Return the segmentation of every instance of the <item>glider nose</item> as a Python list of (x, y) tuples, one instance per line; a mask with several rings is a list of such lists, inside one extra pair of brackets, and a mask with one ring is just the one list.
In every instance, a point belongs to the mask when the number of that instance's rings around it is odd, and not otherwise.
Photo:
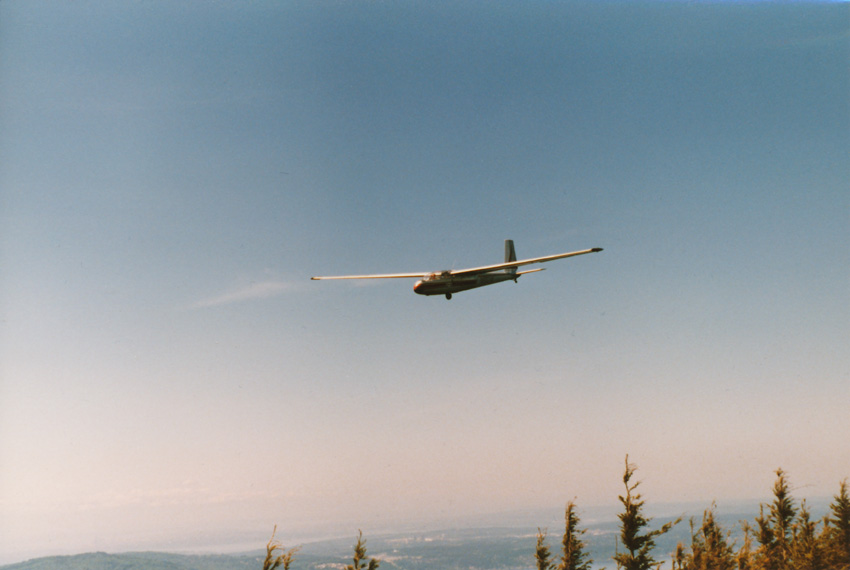
[(414, 284), (413, 289), (415, 293), (422, 294), (421, 290), (423, 282), (423, 280), (419, 280)]

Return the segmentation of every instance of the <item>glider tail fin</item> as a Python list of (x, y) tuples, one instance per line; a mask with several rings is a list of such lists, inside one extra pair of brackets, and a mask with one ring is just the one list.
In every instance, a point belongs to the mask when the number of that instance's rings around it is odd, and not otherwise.
[[(505, 240), (505, 263), (513, 262), (517, 260), (513, 240), (507, 239), (509, 240)], [(505, 271), (510, 274), (516, 275), (517, 271), (517, 267), (505, 268)]]

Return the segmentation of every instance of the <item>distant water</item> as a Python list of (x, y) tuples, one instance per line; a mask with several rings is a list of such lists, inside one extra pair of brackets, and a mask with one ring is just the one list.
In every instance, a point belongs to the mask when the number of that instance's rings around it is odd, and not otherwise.
[[(437, 567), (451, 570), (454, 563), (496, 570), (504, 568), (533, 568), (537, 528), (547, 529), (550, 549), (557, 555), (563, 530), (563, 508), (520, 510), (438, 520), (408, 520), (377, 528), (363, 528), (369, 553), (389, 561), (382, 568), (392, 569), (391, 558), (411, 570)], [(164, 543), (134, 545), (124, 551), (155, 551), (182, 554), (230, 554), (236, 567), (250, 567), (256, 559), (264, 554), (264, 548), (271, 535), (270, 529), (256, 532), (235, 531), (172, 539)], [(356, 537), (356, 525), (311, 528), (297, 537), (280, 529), (276, 538), (287, 547), (302, 545), (294, 570), (310, 570), (324, 564), (348, 560)], [(583, 508), (578, 506), (588, 551), (597, 568), (613, 568), (611, 557), (616, 552), (619, 529), (617, 505)], [(656, 541), (655, 559), (667, 563), (678, 542), (690, 544), (689, 518), (693, 517), (698, 525), (704, 511), (712, 505), (697, 503), (646, 505), (646, 514), (653, 518), (653, 528), (681, 516), (684, 520), (669, 533)], [(716, 519), (730, 534), (736, 548), (741, 546), (741, 520), (752, 522), (759, 512), (758, 500), (718, 504), (715, 510)], [(827, 511), (831, 499), (807, 499), (813, 520), (819, 520)], [(51, 570), (55, 566), (14, 564), (14, 570)], [(5, 564), (47, 554), (42, 552), (0, 561)]]

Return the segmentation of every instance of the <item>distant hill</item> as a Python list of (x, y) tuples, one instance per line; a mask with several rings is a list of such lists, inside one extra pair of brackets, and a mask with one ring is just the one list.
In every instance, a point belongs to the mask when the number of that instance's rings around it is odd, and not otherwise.
[[(537, 527), (529, 525), (529, 520), (513, 519), (519, 524), (509, 528), (466, 528), (424, 532), (410, 532), (373, 536), (365, 535), (368, 554), (381, 560), (381, 570), (531, 570), (535, 567), (534, 554)], [(10, 565), (0, 566), (0, 570), (261, 570), (265, 551), (255, 551), (249, 553), (226, 555), (195, 555), (149, 552), (137, 552), (117, 554), (97, 553), (40, 558)], [(352, 533), (350, 537), (302, 544), (292, 570), (340, 570), (350, 562), (357, 533)], [(581, 526), (587, 529), (584, 539), (596, 568), (615, 568), (611, 557), (616, 551), (619, 523), (609, 514), (597, 517), (591, 508), (587, 513), (587, 524), (583, 521)], [(690, 545), (690, 526), (686, 518), (669, 533), (656, 540), (655, 558), (667, 564), (678, 542)], [(730, 534), (731, 541), (741, 545), (740, 520), (752, 520), (758, 510), (749, 505), (744, 509), (717, 509), (717, 519)], [(537, 513), (531, 520), (539, 520), (539, 526), (548, 528), (548, 543), (555, 557), (559, 554), (563, 514), (553, 511), (547, 514)], [(697, 526), (701, 520), (702, 508), (670, 505), (653, 513), (654, 527), (682, 515), (695, 517)], [(826, 510), (826, 502), (815, 501), (815, 514)]]
[[(490, 528), (439, 531), (386, 536), (366, 537), (369, 555), (381, 559), (381, 569), (428, 570), (531, 570), (534, 566), (535, 529)], [(192, 555), (146, 552), (111, 554), (97, 552), (70, 556), (53, 556), (0, 567), (0, 570), (261, 570), (264, 552), (230, 555)], [(296, 557), (292, 570), (336, 570), (351, 562), (352, 548), (356, 537), (304, 544)], [(599, 566), (614, 567), (609, 556), (613, 555), (616, 532), (615, 522), (604, 525), (594, 525), (587, 534), (588, 549)], [(560, 545), (559, 529), (552, 527), (550, 531), (549, 542), (553, 551), (557, 552)], [(659, 550), (659, 554), (669, 550)]]
[[(381, 537), (366, 537), (369, 555), (381, 559), (381, 569), (430, 570), (437, 568), (448, 570), (476, 568), (480, 569), (509, 570), (531, 569), (533, 565), (534, 536), (530, 534), (518, 535), (516, 530), (488, 529), (483, 531), (464, 530)], [(261, 570), (264, 552), (232, 555), (191, 555), (141, 552), (117, 554), (97, 553), (41, 558), (11, 565), (0, 566), (1, 570)], [(329, 570), (340, 569), (351, 562), (352, 548), (356, 538), (350, 538), (304, 544), (296, 557), (292, 570)]]
[(133, 553), (111, 554), (99, 552), (69, 556), (52, 556), (0, 567), (4, 570), (249, 570), (261, 570), (263, 558), (259, 555), (249, 556), (207, 555), (184, 555), (164, 553)]

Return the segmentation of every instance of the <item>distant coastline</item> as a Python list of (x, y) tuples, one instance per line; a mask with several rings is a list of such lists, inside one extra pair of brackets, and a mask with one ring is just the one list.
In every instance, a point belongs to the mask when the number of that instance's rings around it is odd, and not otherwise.
[[(370, 552), (385, 561), (381, 568), (394, 568), (403, 561), (404, 567), (413, 570), (437, 567), (450, 570), (452, 561), (497, 570), (532, 568), (536, 528), (546, 528), (554, 544), (563, 523), (563, 509), (547, 508), (460, 517), (450, 525), (440, 526), (440, 521), (431, 521), (432, 528), (425, 528), (422, 521), (399, 522), (397, 532), (387, 529), (364, 532)], [(0, 570), (110, 570), (117, 567), (153, 570), (193, 570), (258, 569), (262, 567), (263, 547), (269, 536), (257, 536), (255, 541), (242, 532), (232, 535), (239, 539), (229, 543), (224, 541), (202, 544), (175, 540), (167, 551), (105, 553), (101, 552), (31, 557), (0, 565)], [(356, 538), (355, 528), (347, 535), (334, 527), (323, 537), (314, 530), (311, 539), (293, 540), (279, 532), (278, 537), (286, 546), (302, 546), (292, 570), (310, 570), (332, 567), (350, 558), (350, 549)], [(616, 504), (582, 508), (582, 519), (589, 551), (596, 568), (612, 567), (611, 556), (615, 553), (617, 532)], [(690, 502), (647, 505), (647, 513), (659, 524), (668, 518), (681, 516), (685, 519), (657, 544), (657, 558), (667, 560), (678, 542), (687, 543), (690, 538), (688, 520), (691, 516), (698, 522), (704, 510), (712, 505)], [(742, 536), (740, 520), (752, 521), (759, 511), (759, 499), (719, 503), (716, 508), (717, 520), (730, 534), (730, 541), (739, 543)], [(806, 498), (806, 503), (816, 520), (827, 513), (830, 497)]]

